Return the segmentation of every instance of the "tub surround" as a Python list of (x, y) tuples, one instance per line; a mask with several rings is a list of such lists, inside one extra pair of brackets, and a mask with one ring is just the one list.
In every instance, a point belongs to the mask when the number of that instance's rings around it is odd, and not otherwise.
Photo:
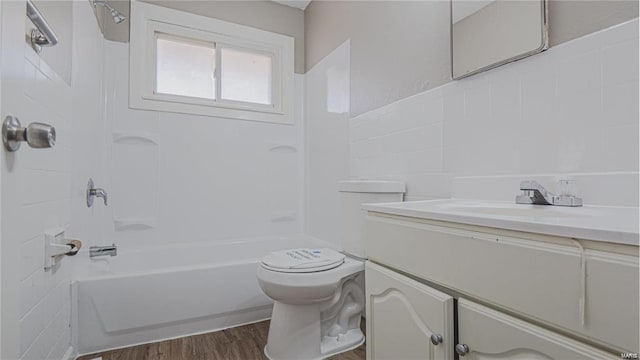
[[(102, 141), (106, 149), (105, 164), (110, 177), (95, 182), (110, 192), (110, 206), (103, 210), (109, 220), (102, 225), (101, 232), (108, 240), (108, 244), (114, 242), (122, 249), (136, 250), (159, 245), (248, 238), (302, 233), (304, 224), (303, 197), (304, 147), (302, 113), (304, 90), (302, 75), (296, 75), (295, 125), (272, 124), (223, 118), (128, 109), (128, 73), (129, 53), (127, 44), (106, 41), (105, 86), (106, 99), (105, 124)], [(175, 132), (176, 126), (197, 131)]]
[(349, 177), (349, 160), (346, 155), (349, 151), (349, 105), (350, 89), (349, 76), (350, 42), (346, 41), (325, 58), (305, 75), (305, 140), (306, 148), (305, 171), (305, 232), (313, 236), (333, 242), (337, 245), (340, 234), (340, 219), (339, 215), (340, 201), (337, 185), (339, 181)]

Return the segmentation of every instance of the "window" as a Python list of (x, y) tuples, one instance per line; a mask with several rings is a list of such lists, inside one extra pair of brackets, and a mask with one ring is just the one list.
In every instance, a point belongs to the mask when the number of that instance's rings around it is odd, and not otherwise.
[(130, 57), (130, 106), (134, 108), (282, 123), (292, 123), (293, 101), (293, 41), (291, 37), (135, 1), (132, 3)]
[(211, 43), (201, 43), (180, 39), (163, 34), (157, 34), (156, 41), (156, 92), (159, 93), (210, 99), (215, 99), (215, 45)]
[(242, 101), (264, 104), (272, 104), (271, 88), (272, 78), (272, 56), (269, 54), (262, 54), (241, 49), (227, 48), (222, 48), (221, 53), (221, 98), (229, 100)]

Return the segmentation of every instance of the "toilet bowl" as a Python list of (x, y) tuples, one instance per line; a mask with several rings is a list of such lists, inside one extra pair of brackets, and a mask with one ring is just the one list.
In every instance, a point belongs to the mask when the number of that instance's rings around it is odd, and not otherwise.
[(365, 307), (364, 284), (364, 263), (366, 256), (362, 231), (364, 218), (361, 203), (397, 202), (402, 201), (405, 187), (403, 183), (391, 181), (348, 180), (339, 183), (341, 203), (340, 243), (343, 253), (329, 248), (317, 249), (291, 249), (272, 253), (263, 259), (257, 271), (258, 282), (265, 294), (274, 300), (274, 304), (267, 343), (264, 350), (266, 356), (273, 360), (302, 360), (321, 359), (359, 347), (366, 339), (360, 328), (360, 323)]
[(265, 354), (270, 359), (320, 359), (358, 347), (364, 342), (365, 338), (360, 328), (361, 315), (364, 310), (364, 291), (360, 277), (363, 275), (364, 262), (347, 256), (331, 249), (293, 249), (271, 254), (271, 259), (283, 254), (292, 254), (316, 251), (337, 260), (329, 265), (320, 261), (307, 262), (304, 268), (294, 267), (273, 267), (274, 263), (265, 257), (257, 273), (258, 281), (265, 294), (274, 300), (274, 305)]

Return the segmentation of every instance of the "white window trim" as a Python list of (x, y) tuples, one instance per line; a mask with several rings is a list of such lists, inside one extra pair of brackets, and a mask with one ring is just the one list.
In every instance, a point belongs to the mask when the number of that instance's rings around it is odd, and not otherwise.
[[(294, 48), (294, 41), (291, 37), (228, 22), (132, 0), (131, 7), (130, 63), (130, 85), (129, 104), (130, 108), (230, 118), (288, 124), (293, 124)], [(196, 42), (216, 43), (216, 78), (220, 76), (220, 59), (223, 48), (247, 49), (253, 52), (265, 53), (272, 56), (272, 105), (259, 104), (221, 99), (221, 93), (218, 84), (216, 90), (218, 100), (214, 100), (184, 96), (155, 93), (156, 44), (155, 35), (158, 31), (172, 37), (192, 39)]]

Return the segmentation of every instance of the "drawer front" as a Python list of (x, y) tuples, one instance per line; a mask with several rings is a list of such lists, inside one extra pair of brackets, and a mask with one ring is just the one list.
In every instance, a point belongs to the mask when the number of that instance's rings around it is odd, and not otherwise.
[[(586, 295), (582, 281), (585, 276), (581, 265), (582, 253), (578, 247), (561, 245), (531, 240), (477, 232), (417, 222), (370, 215), (367, 219), (365, 234), (367, 252), (370, 259), (444, 286), (467, 295), (582, 336), (611, 348), (632, 352), (638, 351), (638, 327), (628, 319), (638, 319), (638, 259), (630, 256), (601, 253), (588, 250), (583, 254), (587, 262)], [(616, 276), (628, 284), (623, 296), (611, 294), (619, 280), (609, 281)], [(585, 313), (582, 312), (582, 299), (586, 300)]]
[[(453, 316), (454, 301), (452, 297), (383, 267), (367, 262), (365, 269), (367, 304), (367, 358), (378, 360), (420, 359), (425, 360), (453, 360), (454, 333)], [(441, 343), (432, 344), (431, 335), (441, 336)]]
[(619, 356), (607, 353), (571, 339), (464, 299), (459, 299), (458, 304), (458, 343), (466, 345), (469, 351), (459, 358), (464, 359), (502, 360), (511, 359), (545, 360), (554, 359), (562, 360), (583, 359), (620, 359)]
[(590, 336), (596, 339), (603, 339), (608, 343), (617, 346), (621, 351), (637, 353), (640, 349), (640, 325), (638, 319), (640, 319), (640, 287), (638, 258), (629, 256), (592, 251), (586, 251), (586, 312), (584, 328)]

